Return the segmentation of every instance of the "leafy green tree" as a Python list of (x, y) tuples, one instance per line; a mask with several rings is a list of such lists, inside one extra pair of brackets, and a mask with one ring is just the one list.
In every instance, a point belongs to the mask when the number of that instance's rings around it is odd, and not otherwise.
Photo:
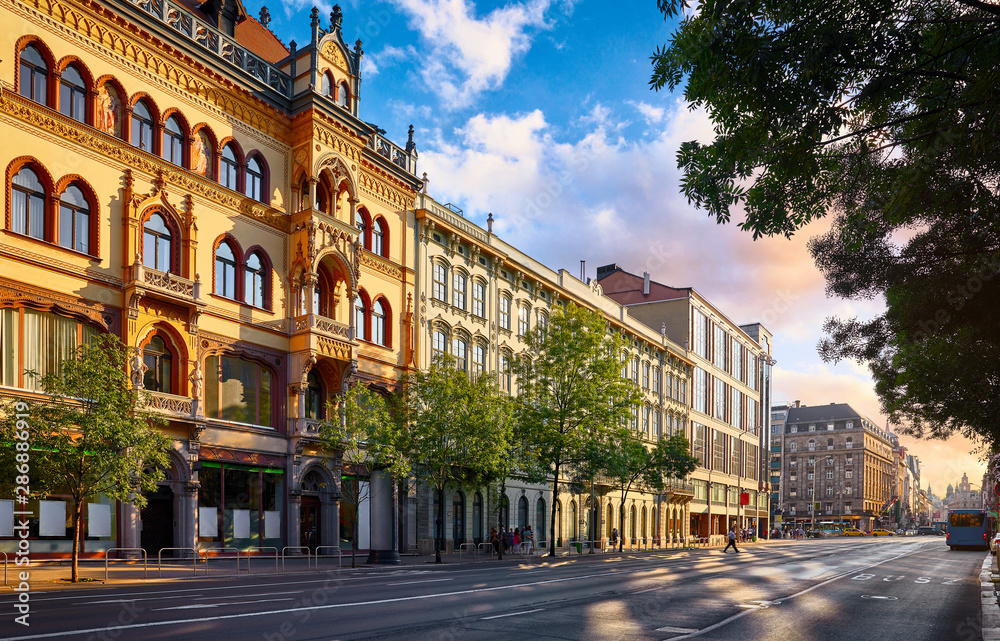
[(390, 416), (389, 405), (383, 396), (371, 390), (366, 385), (354, 385), (339, 402), (330, 401), (327, 405), (327, 419), (320, 424), (319, 437), (327, 449), (339, 453), (336, 457), (326, 460), (332, 472), (341, 482), (341, 490), (344, 500), (353, 507), (353, 544), (351, 552), (351, 567), (356, 569), (356, 552), (359, 539), (359, 516), (361, 503), (369, 497), (370, 485), (358, 482), (343, 484), (343, 462), (347, 462), (360, 477), (370, 477), (374, 470), (385, 470), (394, 478), (403, 478), (409, 473), (409, 463), (396, 448), (398, 441), (397, 426)]
[(72, 526), (73, 534), (71, 580), (78, 581), (79, 544), (82, 538), (83, 507), (87, 499), (103, 496), (141, 508), (147, 503), (143, 493), (155, 490), (169, 463), (170, 440), (159, 430), (165, 421), (144, 409), (145, 395), (134, 390), (127, 375), (128, 351), (115, 336), (106, 334), (98, 337), (93, 343), (82, 345), (74, 357), (62, 361), (56, 372), (48, 373), (40, 379), (45, 398), (41, 400), (25, 399), (5, 404), (0, 421), (0, 440), (11, 444), (17, 439), (30, 443), (30, 449), (18, 464), (28, 466), (33, 496), (43, 497), (57, 490), (73, 497)]
[(468, 485), (482, 485), (500, 476), (506, 469), (512, 431), (513, 419), (509, 397), (501, 392), (494, 376), (472, 376), (457, 368), (453, 359), (447, 356), (435, 360), (427, 372), (419, 372), (403, 380), (402, 406), (397, 415), (403, 426), (397, 445), (409, 458), (414, 475), (432, 488), (438, 500), (437, 528), (435, 540), (435, 562), (441, 563), (441, 551), (444, 547), (444, 493), (447, 488)]
[(615, 488), (619, 493), (619, 551), (623, 550), (625, 534), (625, 506), (628, 494), (634, 489), (641, 489), (653, 493), (662, 493), (668, 488), (672, 480), (683, 479), (695, 469), (698, 460), (688, 454), (690, 446), (686, 438), (681, 433), (662, 439), (650, 447), (637, 432), (629, 430), (623, 439), (602, 449), (603, 459), (603, 473), (615, 483)]
[[(526, 349), (515, 365), (518, 389), (516, 412), (519, 423), (531, 439), (539, 464), (546, 470), (552, 483), (553, 497), (557, 497), (561, 476), (586, 460), (587, 446), (592, 441), (607, 442), (608, 435), (630, 420), (641, 399), (638, 386), (621, 376), (623, 358), (628, 346), (621, 334), (610, 331), (607, 322), (598, 314), (572, 304), (555, 312), (544, 326), (536, 327), (526, 338)], [(550, 512), (549, 555), (555, 556), (555, 510)]]
[(670, 42), (653, 55), (652, 88), (682, 89), (690, 106), (707, 110), (716, 128), (712, 143), (684, 142), (678, 153), (686, 198), (725, 224), (734, 210), (746, 214), (740, 226), (755, 236), (788, 235), (830, 212), (834, 217), (829, 232), (811, 240), (810, 251), (826, 279), (828, 294), (857, 299), (885, 298), (886, 310), (870, 320), (828, 319), (819, 352), (826, 360), (853, 359), (869, 364), (881, 400), (892, 421), (915, 435), (946, 436), (957, 431), (983, 438), (991, 450), (1000, 443), (1000, 278), (1000, 199), (996, 198), (1000, 158), (995, 152), (1000, 111), (1000, 5), (979, 0), (891, 0), (859, 3), (851, 0), (757, 0), (735, 3), (707, 1), (691, 13), (686, 0), (657, 0), (667, 18), (681, 18)]

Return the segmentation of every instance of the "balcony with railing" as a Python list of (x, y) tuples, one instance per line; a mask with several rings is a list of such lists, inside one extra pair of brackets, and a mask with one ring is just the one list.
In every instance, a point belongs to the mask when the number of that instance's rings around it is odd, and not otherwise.
[(147, 409), (152, 412), (175, 418), (193, 418), (196, 410), (193, 399), (189, 397), (163, 393), (162, 392), (148, 391), (147, 396), (148, 402)]
[(293, 318), (292, 327), (292, 333), (295, 334), (309, 331), (333, 338), (349, 341), (353, 340), (353, 332), (349, 325), (334, 320), (317, 314), (304, 314)]
[(236, 42), (234, 38), (226, 35), (210, 24), (193, 15), (184, 5), (170, 0), (127, 0), (132, 4), (199, 47), (213, 54), (222, 60), (246, 74), (260, 81), (284, 97), (291, 98), (292, 92), (292, 84), (290, 75), (279, 70), (277, 66), (264, 60)]
[(376, 131), (368, 140), (367, 147), (412, 175), (416, 176), (416, 164), (417, 160), (415, 151), (411, 153), (400, 147)]

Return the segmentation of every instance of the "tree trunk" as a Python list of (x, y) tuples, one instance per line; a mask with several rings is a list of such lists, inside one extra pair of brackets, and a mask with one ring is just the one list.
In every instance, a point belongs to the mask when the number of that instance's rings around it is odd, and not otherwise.
[(351, 557), (352, 565), (351, 564), (352, 569), (356, 569), (356, 554), (359, 543), (359, 532), (360, 510), (360, 499), (356, 498), (354, 502), (353, 537), (352, 553)]
[(82, 518), (82, 510), (83, 504), (82, 500), (77, 500), (74, 507), (72, 520), (74, 537), (72, 548), (71, 582), (78, 582), (78, 566), (80, 542), (80, 538)]
[(559, 466), (557, 463), (554, 470), (553, 479), (553, 499), (550, 508), (550, 523), (549, 556), (555, 557), (555, 546), (556, 542), (555, 537), (556, 511), (557, 498), (558, 494)]
[(436, 517), (437, 532), (435, 534), (435, 563), (442, 563), (441, 552), (444, 545), (444, 487), (442, 486), (437, 488), (438, 496), (438, 513)]
[(625, 515), (624, 511), (625, 503), (625, 494), (624, 491), (620, 502), (619, 515), (620, 526), (619, 531), (619, 552), (623, 552), (625, 533)]

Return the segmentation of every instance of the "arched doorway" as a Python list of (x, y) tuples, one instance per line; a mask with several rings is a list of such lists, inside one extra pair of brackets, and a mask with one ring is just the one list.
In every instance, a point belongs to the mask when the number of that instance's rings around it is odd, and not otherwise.
[(528, 502), (525, 496), (521, 496), (518, 501), (518, 512), (517, 527), (523, 530), (528, 523)]
[(484, 541), (483, 532), (483, 498), (481, 493), (476, 492), (474, 496), (473, 503), (472, 522), (473, 540), (477, 546)]
[(463, 493), (460, 491), (455, 493), (453, 497), (452, 514), (452, 527), (453, 549), (458, 550), (461, 544), (465, 542), (465, 498)]
[(322, 534), (322, 508), (319, 495), (324, 489), (326, 485), (323, 478), (317, 470), (312, 470), (305, 474), (301, 483), (302, 494), (300, 508), (300, 545), (314, 551), (320, 543)]

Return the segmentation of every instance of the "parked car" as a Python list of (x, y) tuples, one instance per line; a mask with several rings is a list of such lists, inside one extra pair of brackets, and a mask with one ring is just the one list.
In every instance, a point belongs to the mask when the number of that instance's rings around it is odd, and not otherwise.
[(918, 535), (925, 535), (940, 536), (945, 534), (941, 530), (935, 527), (927, 526), (923, 526), (918, 528)]
[(882, 536), (894, 536), (894, 533), (888, 530), (878, 528), (880, 529), (873, 529), (870, 534), (875, 537)]
[(990, 543), (990, 549), (992, 554), (997, 554), (998, 545), (1000, 545), (1000, 531), (994, 535)]
[(865, 532), (862, 531), (856, 528), (847, 528), (843, 531), (845, 536), (866, 536)]

